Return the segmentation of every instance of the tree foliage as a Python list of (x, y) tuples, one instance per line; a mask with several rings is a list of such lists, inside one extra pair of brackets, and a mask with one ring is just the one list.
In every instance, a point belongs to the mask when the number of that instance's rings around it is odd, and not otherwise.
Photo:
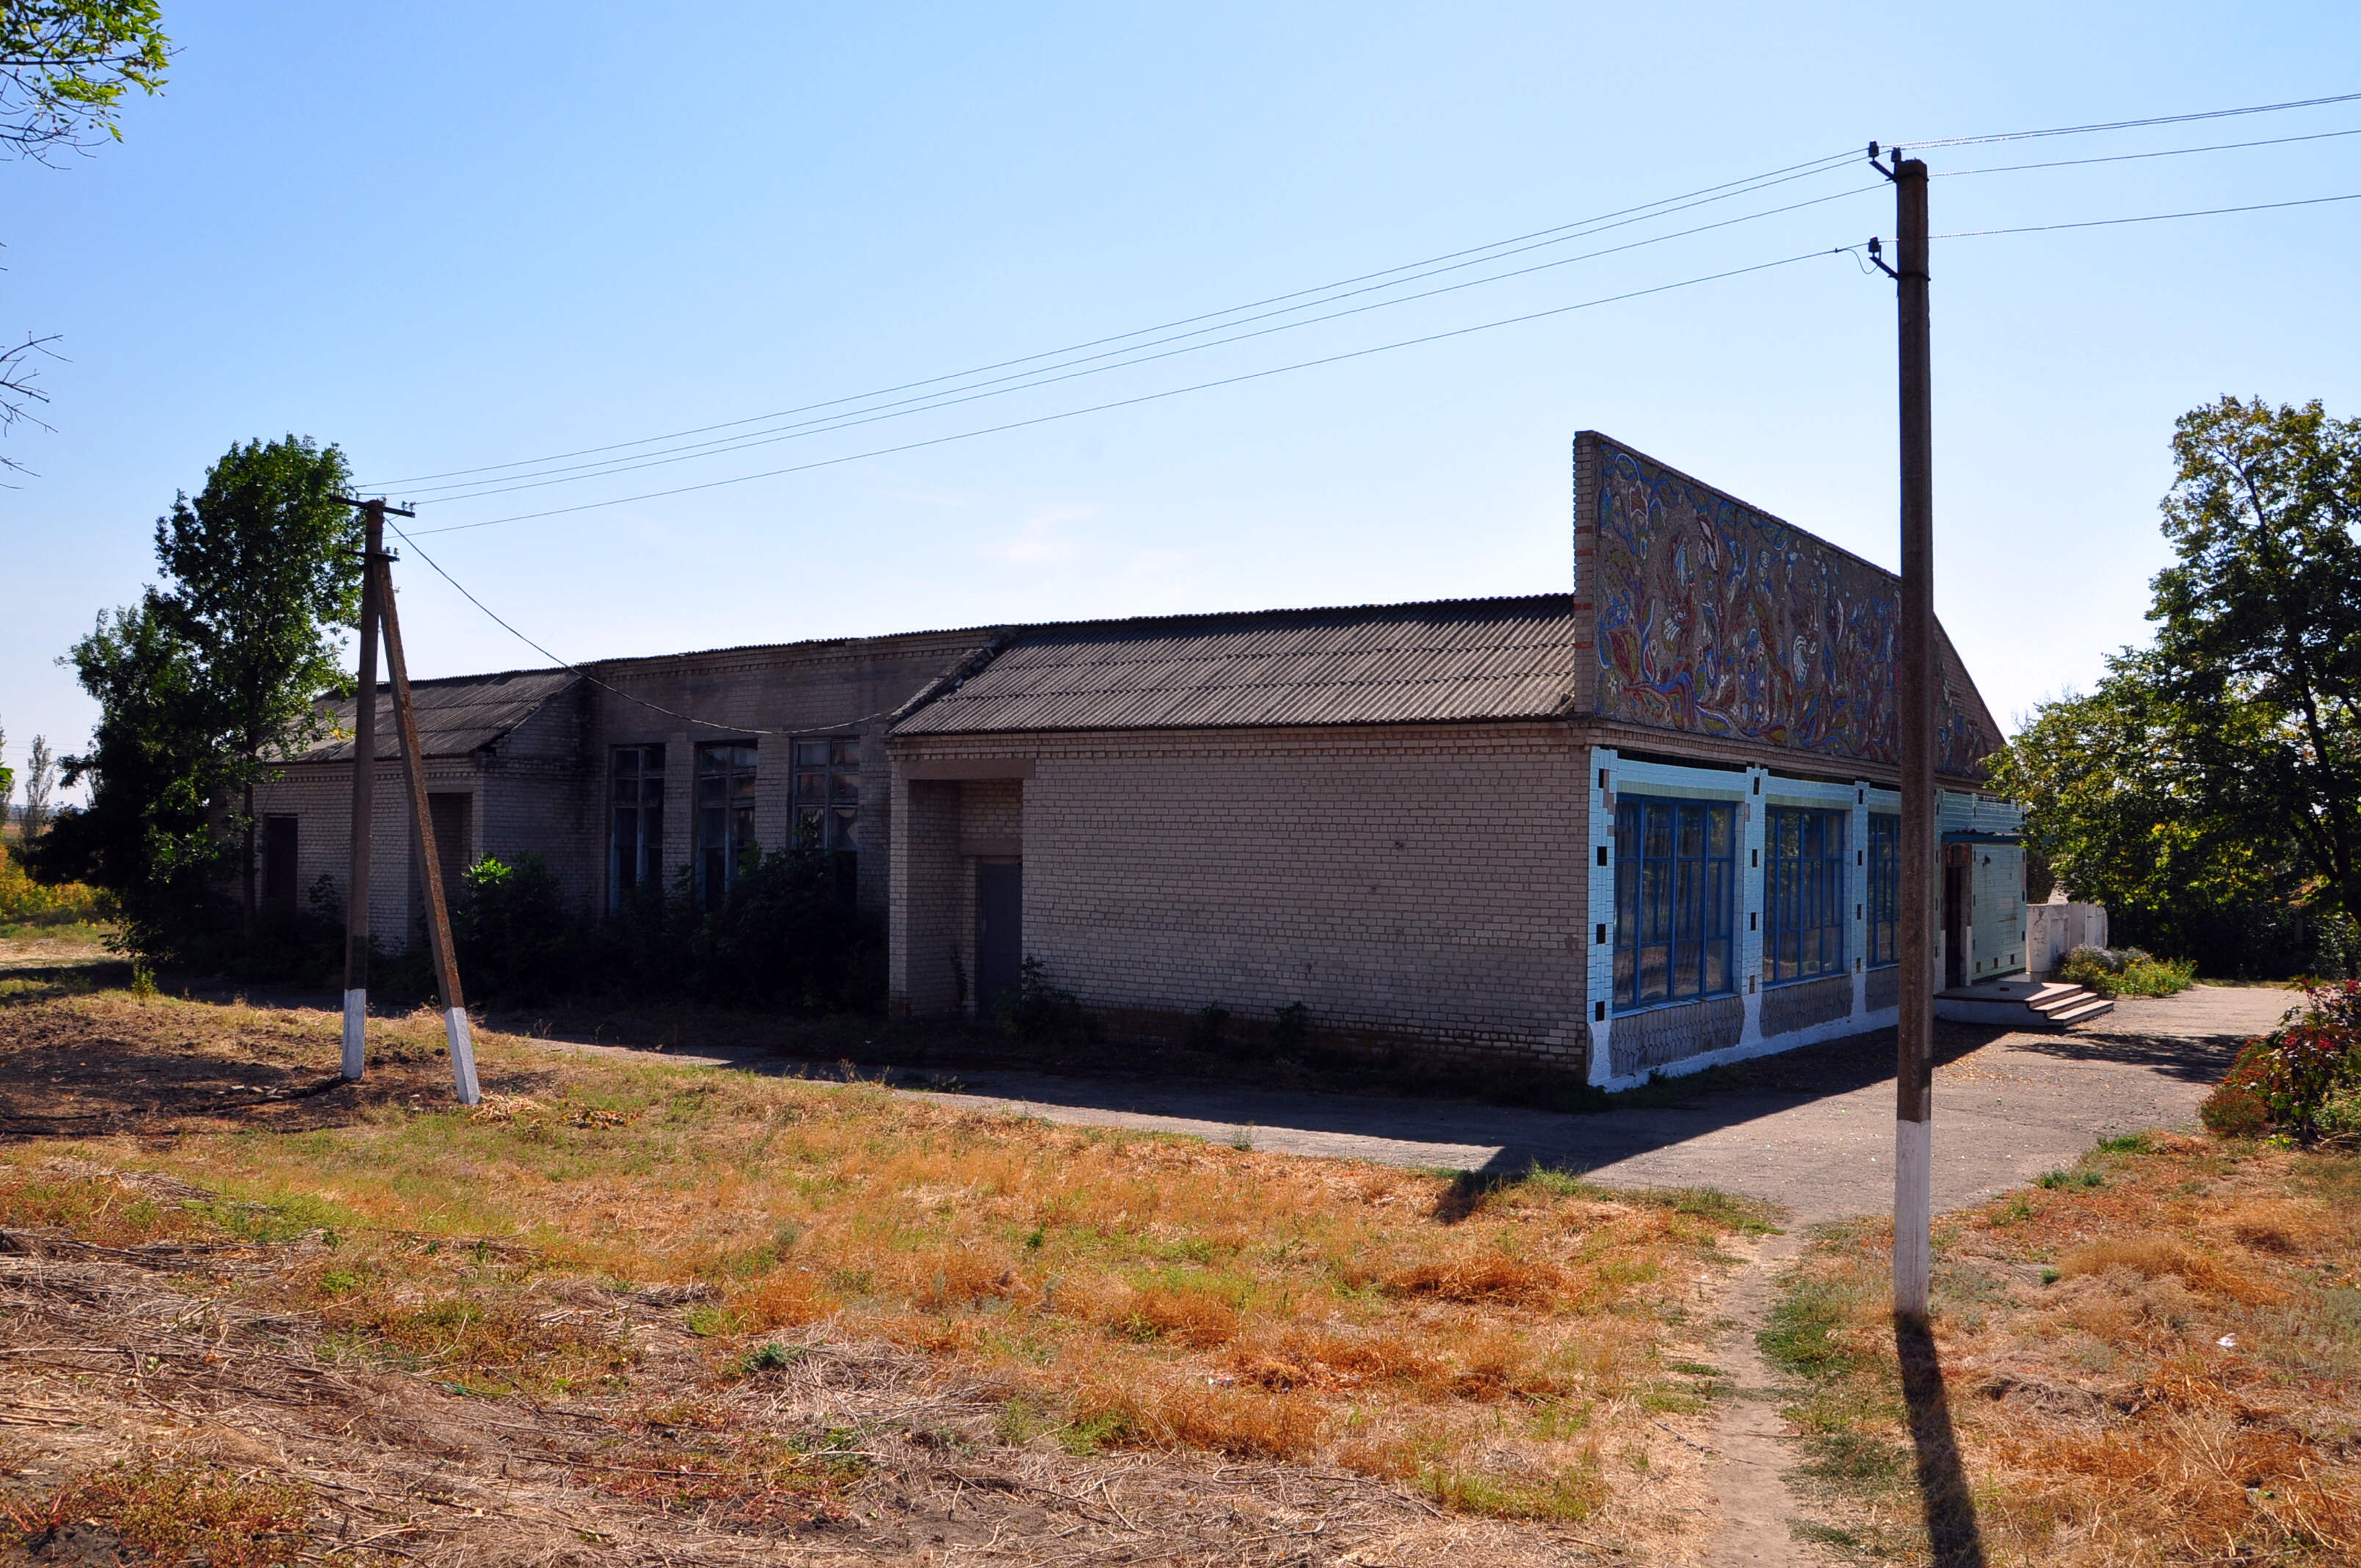
[(133, 88), (151, 96), (163, 86), (171, 49), (162, 28), (160, 0), (7, 0), (0, 8), (0, 146), (18, 157), (48, 161), (59, 151), (122, 138), (117, 117), (123, 97)]
[(141, 952), (174, 952), (212, 919), (215, 879), (242, 869), (247, 912), (252, 913), (251, 786), (270, 775), (277, 757), (318, 739), (324, 726), (316, 701), (346, 686), (337, 630), (357, 619), (360, 533), (349, 510), (333, 499), (347, 480), (343, 454), (294, 437), (233, 447), (213, 469), (196, 499), (182, 494), (155, 529), (156, 552), (166, 579), (136, 608), (101, 615), (96, 629), (67, 656), (102, 712), (90, 752), (64, 760), (66, 783), (90, 777), (94, 790), (88, 809), (58, 817), (41, 861), (49, 873), (92, 882), (113, 892), (126, 909), (126, 936)]
[(2293, 408), (2226, 398), (2180, 417), (2173, 439), (2177, 479), (2162, 503), (2163, 529), (2177, 559), (2153, 580), (2154, 647), (2119, 652), (2095, 691), (2043, 705), (1998, 762), (1995, 781), (2026, 805), (2028, 835), (2074, 894), (2110, 905), (2123, 934), (2229, 969), (2341, 967), (2351, 960), (2355, 915), (2361, 914), (2361, 422), (2330, 420), (2317, 401)]

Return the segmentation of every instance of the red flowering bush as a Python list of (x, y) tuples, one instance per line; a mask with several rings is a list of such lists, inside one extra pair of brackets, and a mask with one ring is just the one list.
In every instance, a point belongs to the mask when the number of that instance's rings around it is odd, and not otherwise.
[(2272, 1126), (2301, 1135), (2312, 1135), (2324, 1104), (2349, 1097), (2361, 1083), (2361, 981), (2346, 981), (2307, 991), (2308, 1005), (2300, 1016), (2292, 1015), (2271, 1034), (2246, 1042), (2224, 1080), (2201, 1107), (2201, 1120), (2219, 1136), (2252, 1136)]

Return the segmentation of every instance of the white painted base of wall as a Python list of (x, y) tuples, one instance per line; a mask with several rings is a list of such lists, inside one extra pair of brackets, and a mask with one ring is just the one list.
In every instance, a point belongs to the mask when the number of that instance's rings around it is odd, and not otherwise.
[(1931, 1216), (1931, 1122), (1896, 1121), (1894, 1270), (1894, 1310), (1897, 1314), (1923, 1319), (1927, 1313), (1929, 1288), (1929, 1231)]
[(342, 1042), (342, 1075), (346, 1080), (357, 1081), (362, 1079), (365, 1062), (367, 1005), (367, 991), (363, 988), (344, 991)]
[(480, 1096), (468, 1019), (465, 1008), (452, 1008), (445, 1011), (446, 1037), (453, 1067), (457, 1097), (462, 1104), (472, 1106), (479, 1102)]
[[(1766, 1038), (1758, 1035), (1759, 1004), (1748, 1007), (1745, 1032), (1739, 1045), (1718, 1051), (1705, 1053), (1651, 1069), (1672, 1079), (1712, 1067), (1772, 1055), (1828, 1040), (1898, 1025), (1898, 1006), (1837, 1019)], [(1593, 1071), (1602, 1071), (1609, 1058), (1607, 1048), (1613, 1022), (1594, 1026)], [(1610, 1091), (1632, 1088), (1647, 1081), (1649, 1071), (1620, 1077), (1594, 1078), (1594, 1084)]]

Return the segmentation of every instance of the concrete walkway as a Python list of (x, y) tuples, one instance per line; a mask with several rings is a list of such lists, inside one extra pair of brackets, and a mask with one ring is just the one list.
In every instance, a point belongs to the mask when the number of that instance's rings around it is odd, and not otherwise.
[[(1616, 1185), (1710, 1186), (1777, 1202), (1803, 1223), (1875, 1212), (1890, 1207), (1893, 1129), (1893, 1036), (1889, 1030), (1741, 1066), (1739, 1088), (1703, 1094), (1691, 1105), (1582, 1115), (1466, 1103), (1270, 1091), (1211, 1083), (1070, 1078), (1005, 1070), (958, 1074), (955, 1090), (906, 1090), (942, 1105), (1009, 1109), (1058, 1123), (1179, 1132), (1270, 1151), (1435, 1168), (1521, 1172), (1536, 1162)], [(1938, 1212), (1972, 1204), (2071, 1161), (2102, 1136), (2188, 1123), (2244, 1039), (2269, 1028), (2300, 996), (2283, 990), (2200, 987), (2173, 999), (2123, 1001), (2114, 1014), (2070, 1032), (2046, 1035), (1938, 1025), (1936, 1083), (1936, 1206)], [(665, 1059), (782, 1071), (776, 1058), (672, 1052)]]

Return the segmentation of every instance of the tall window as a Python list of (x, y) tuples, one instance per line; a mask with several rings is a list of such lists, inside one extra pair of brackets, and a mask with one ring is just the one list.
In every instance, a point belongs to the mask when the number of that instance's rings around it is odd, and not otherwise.
[(798, 833), (810, 832), (815, 847), (831, 850), (857, 850), (860, 794), (859, 739), (855, 737), (796, 740), (794, 787), (795, 818)]
[(1869, 818), (1867, 913), (1868, 968), (1881, 968), (1898, 964), (1898, 914), (1900, 900), (1900, 817), (1893, 814), (1872, 813)]
[(734, 878), (759, 852), (753, 828), (757, 747), (752, 742), (708, 744), (698, 746), (696, 804), (698, 894), (704, 908), (719, 908)]
[(614, 748), (611, 763), (609, 900), (611, 908), (618, 908), (637, 886), (662, 882), (662, 829), (664, 749), (661, 744)]
[(1613, 994), (1619, 1009), (1729, 993), (1736, 989), (1732, 948), (1736, 885), (1735, 805), (1625, 797), (1619, 801), (1616, 822), (1616, 913)]
[(1764, 898), (1764, 983), (1776, 984), (1840, 973), (1845, 969), (1845, 878), (1849, 812), (1772, 807), (1766, 814)]

